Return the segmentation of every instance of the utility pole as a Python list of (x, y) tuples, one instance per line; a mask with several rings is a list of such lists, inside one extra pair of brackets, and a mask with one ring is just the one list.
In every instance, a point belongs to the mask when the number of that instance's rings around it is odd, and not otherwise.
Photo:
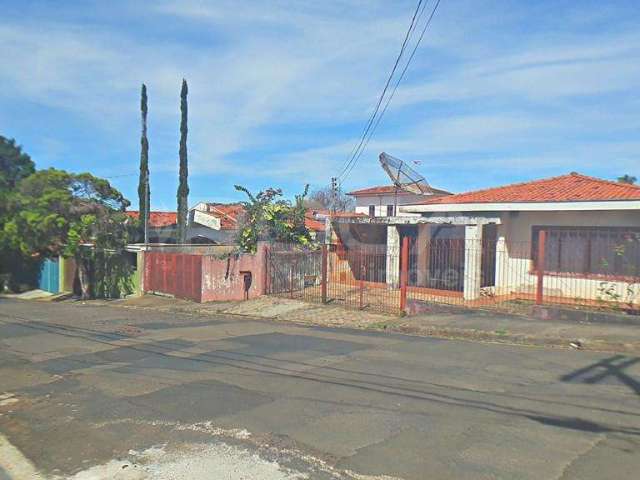
[(334, 214), (336, 213), (336, 205), (337, 201), (338, 189), (337, 177), (331, 177), (331, 213)]

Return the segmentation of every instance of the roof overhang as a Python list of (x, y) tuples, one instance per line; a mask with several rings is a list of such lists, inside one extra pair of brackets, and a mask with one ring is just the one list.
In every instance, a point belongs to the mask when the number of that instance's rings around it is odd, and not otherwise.
[(409, 213), (444, 212), (489, 212), (512, 211), (590, 211), (625, 210), (636, 210), (640, 211), (640, 201), (634, 200), (632, 201), (595, 201), (573, 202), (524, 202), (502, 203), (467, 203), (433, 204), (404, 205), (398, 207), (400, 212)]
[(497, 224), (501, 224), (501, 219), (499, 215), (493, 215), (484, 213), (480, 213), (476, 215), (466, 215), (456, 214), (431, 215), (427, 216), (415, 215), (389, 216), (381, 217), (362, 217), (340, 218), (333, 219), (334, 223), (343, 224), (389, 225), (407, 225), (430, 224), (465, 225), (476, 225), (492, 223)]

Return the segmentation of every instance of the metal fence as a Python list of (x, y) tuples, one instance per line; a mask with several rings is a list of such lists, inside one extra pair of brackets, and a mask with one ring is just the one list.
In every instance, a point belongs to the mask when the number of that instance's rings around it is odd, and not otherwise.
[(389, 313), (416, 312), (441, 304), (515, 311), (532, 304), (555, 304), (604, 309), (630, 310), (637, 313), (640, 309), (640, 237), (583, 230), (553, 229), (536, 231), (533, 242), (511, 242), (500, 239), (471, 241), (463, 239), (432, 240), (419, 242), (417, 238), (405, 236), (398, 246), (366, 245), (348, 248), (342, 245), (327, 245), (314, 249), (303, 249), (290, 245), (273, 245), (267, 255), (267, 293), (301, 299)]
[(309, 301), (338, 304), (361, 309), (378, 310), (393, 313), (399, 312), (399, 289), (387, 288), (385, 281), (387, 262), (394, 261), (384, 247), (366, 247), (355, 249), (348, 249), (335, 245), (326, 245), (316, 248), (302, 248), (296, 245), (279, 244), (270, 246), (267, 255), (267, 293), (281, 296)]

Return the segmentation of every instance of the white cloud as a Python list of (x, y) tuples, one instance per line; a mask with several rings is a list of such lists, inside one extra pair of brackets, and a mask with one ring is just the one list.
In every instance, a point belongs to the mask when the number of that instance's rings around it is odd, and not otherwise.
[[(202, 175), (223, 174), (298, 182), (323, 183), (341, 167), (376, 99), (397, 52), (415, 2), (369, 2), (354, 0), (331, 2), (266, 1), (260, 2), (165, 0), (148, 5), (118, 4), (118, 24), (97, 21), (87, 24), (46, 14), (35, 19), (11, 17), (0, 26), (0, 56), (13, 66), (0, 71), (0, 100), (20, 98), (81, 120), (88, 132), (100, 131), (109, 141), (99, 147), (129, 152), (128, 163), (137, 151), (139, 85), (144, 81), (149, 86), (151, 151), (154, 172), (177, 170), (180, 80), (186, 76), (190, 87), (189, 148), (191, 173)], [(597, 166), (610, 152), (631, 160), (636, 158), (620, 138), (599, 138), (639, 127), (640, 102), (628, 98), (640, 83), (640, 36), (625, 22), (623, 27), (592, 30), (597, 21), (616, 22), (615, 9), (577, 9), (539, 17), (538, 29), (528, 26), (532, 5), (526, 3), (506, 9), (498, 0), (478, 10), (477, 2), (443, 2), (434, 23), (378, 131), (361, 160), (362, 168), (348, 180), (362, 184), (385, 181), (376, 156), (382, 150), (409, 159), (419, 159), (438, 178), (446, 179), (452, 158), (457, 155), (456, 168), (473, 170), (489, 162), (497, 168), (521, 168), (533, 158), (550, 169), (579, 164), (578, 153)], [(565, 30), (552, 28), (557, 22), (565, 24)], [(137, 19), (136, 28), (124, 27)], [(74, 155), (68, 145), (63, 154)], [(46, 136), (51, 143), (55, 129)]]
[(454, 68), (434, 75), (434, 79), (426, 82), (409, 85), (399, 89), (395, 106), (406, 105), (427, 101), (461, 101), (484, 97), (521, 98), (537, 101), (553, 101), (561, 97), (597, 95), (635, 88), (640, 82), (640, 35), (633, 33), (600, 36), (586, 35), (575, 38), (549, 38), (544, 45), (524, 46), (516, 54), (512, 53), (513, 45), (506, 46), (496, 45), (492, 57), (483, 57), (468, 60)]

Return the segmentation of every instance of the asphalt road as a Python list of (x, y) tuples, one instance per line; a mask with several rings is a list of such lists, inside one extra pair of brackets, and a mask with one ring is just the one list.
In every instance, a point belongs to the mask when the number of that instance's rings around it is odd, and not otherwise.
[(640, 359), (612, 354), (473, 343), (348, 330), (307, 327), (229, 317), (203, 317), (91, 305), (30, 302), (0, 299), (0, 438), (0, 479), (22, 462), (45, 478), (170, 478), (278, 478), (529, 479), (574, 479), (635, 478), (640, 470)]

